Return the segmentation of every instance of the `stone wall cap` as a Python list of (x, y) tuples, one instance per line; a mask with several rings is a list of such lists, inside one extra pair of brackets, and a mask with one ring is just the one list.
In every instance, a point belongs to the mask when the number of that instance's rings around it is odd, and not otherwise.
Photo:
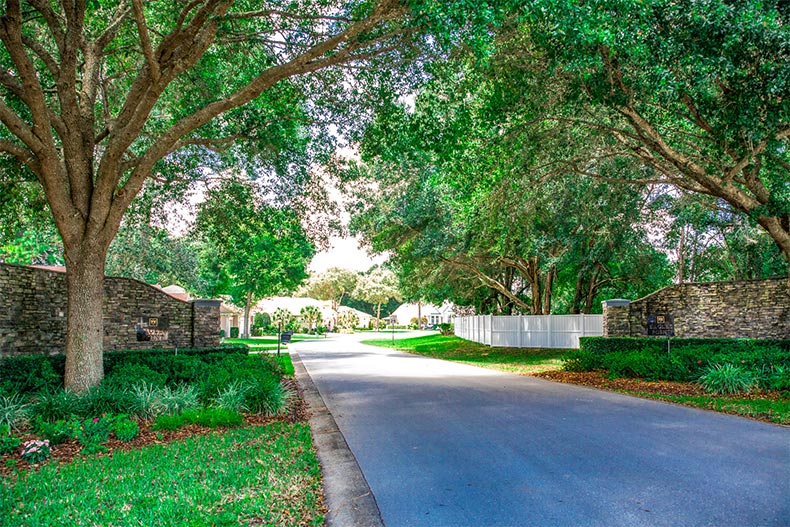
[(200, 307), (219, 307), (222, 302), (221, 300), (207, 299), (197, 299), (191, 301), (195, 306)]
[(608, 307), (621, 307), (630, 305), (631, 301), (627, 299), (609, 299), (611, 300), (606, 300), (601, 303)]

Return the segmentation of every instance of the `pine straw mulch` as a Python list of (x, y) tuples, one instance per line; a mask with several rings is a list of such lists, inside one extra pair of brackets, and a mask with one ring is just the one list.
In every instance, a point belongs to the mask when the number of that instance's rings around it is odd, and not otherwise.
[[(111, 456), (114, 452), (135, 450), (151, 445), (163, 445), (191, 437), (215, 433), (221, 433), (222, 429), (212, 428), (194, 424), (188, 425), (173, 431), (151, 431), (152, 421), (143, 421), (138, 423), (141, 431), (132, 441), (124, 442), (113, 437), (103, 444), (108, 451), (89, 455), (95, 457)], [(31, 465), (20, 459), (22, 445), (13, 453), (0, 456), (0, 477), (7, 477), (30, 469), (35, 470), (47, 462), (68, 463), (81, 456), (84, 447), (76, 440), (70, 439), (63, 443), (51, 446), (51, 457), (45, 462)], [(263, 415), (245, 415), (242, 426), (260, 426), (276, 422), (307, 422), (309, 418), (308, 407), (302, 396), (300, 387), (295, 381), (288, 379), (283, 382), (292, 389), (296, 395), (291, 402), (287, 412), (271, 418)], [(31, 433), (17, 434), (22, 442), (41, 438)]]

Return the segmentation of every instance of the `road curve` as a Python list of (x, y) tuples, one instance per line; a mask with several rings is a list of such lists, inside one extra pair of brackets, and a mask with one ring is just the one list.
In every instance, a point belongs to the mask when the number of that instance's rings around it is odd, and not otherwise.
[(645, 526), (790, 526), (790, 428), (648, 400), (431, 359), (360, 344), (358, 335), (293, 344), (362, 470), (388, 527)]

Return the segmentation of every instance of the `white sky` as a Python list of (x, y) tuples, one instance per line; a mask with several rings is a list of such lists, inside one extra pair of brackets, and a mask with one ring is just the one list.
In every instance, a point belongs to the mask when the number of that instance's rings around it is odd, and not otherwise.
[(367, 254), (365, 250), (360, 248), (357, 239), (352, 237), (345, 238), (337, 237), (332, 237), (330, 241), (331, 245), (328, 250), (317, 253), (308, 268), (312, 272), (321, 273), (332, 267), (337, 267), (359, 272), (366, 271), (375, 264), (383, 263), (386, 259), (386, 255), (380, 255), (372, 258)]

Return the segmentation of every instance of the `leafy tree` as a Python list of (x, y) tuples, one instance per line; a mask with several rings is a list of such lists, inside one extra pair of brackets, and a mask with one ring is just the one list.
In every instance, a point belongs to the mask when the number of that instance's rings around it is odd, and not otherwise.
[(279, 329), (286, 329), (289, 324), (293, 319), (293, 315), (287, 310), (282, 308), (278, 308), (271, 314), (271, 321), (274, 326)]
[(205, 202), (200, 205), (196, 219), (195, 232), (205, 240), (209, 240), (212, 247), (217, 250), (218, 272), (224, 276), (222, 282), (229, 286), (220, 293), (230, 294), (234, 302), (245, 307), (245, 331), (249, 333), (251, 304), (264, 297), (293, 290), (307, 277), (306, 268), (314, 254), (314, 247), (307, 238), (297, 217), (291, 210), (271, 205), (256, 195), (252, 185), (234, 181), (229, 181), (209, 191)]
[(340, 268), (330, 268), (325, 272), (311, 275), (308, 281), (299, 290), (300, 295), (320, 300), (331, 301), (333, 310), (336, 318), (338, 313), (339, 307), (347, 296), (354, 291), (358, 281), (359, 276), (356, 272)]
[[(663, 0), (647, 2), (636, 0), (549, 0), (530, 3), (521, 32), (521, 54), (511, 56), (512, 71), (535, 71), (535, 56), (543, 57), (550, 85), (563, 78), (570, 90), (550, 90), (548, 117), (588, 143), (586, 155), (562, 158), (566, 167), (579, 174), (622, 179), (641, 184), (667, 184), (691, 193), (707, 195), (723, 201), (735, 212), (746, 215), (768, 233), (790, 266), (790, 97), (790, 42), (787, 38), (789, 13), (784, 2), (732, 2), (728, 0)], [(626, 178), (602, 172), (601, 161), (628, 157), (641, 163), (645, 169)], [(511, 90), (533, 95), (536, 76), (511, 75)]]
[(379, 330), (379, 324), (381, 317), (381, 305), (392, 299), (400, 300), (402, 298), (398, 286), (398, 280), (395, 274), (391, 271), (382, 267), (375, 267), (361, 277), (360, 278), (353, 293), (354, 298), (359, 298), (376, 306), (376, 330)]
[[(189, 2), (118, 0), (53, 3), (40, 0), (6, 0), (0, 23), (0, 92), (0, 153), (9, 170), (40, 183), (63, 243), (68, 289), (68, 326), (66, 338), (66, 387), (82, 392), (102, 379), (102, 284), (107, 250), (118, 230), (125, 211), (147, 183), (203, 174), (207, 168), (238, 166), (280, 183), (279, 188), (297, 190), (310, 165), (296, 162), (290, 145), (304, 145), (308, 136), (305, 125), (317, 121), (304, 111), (304, 94), (325, 92), (340, 101), (368, 80), (378, 90), (409, 77), (385, 79), (372, 74), (377, 56), (394, 64), (405, 64), (418, 27), (453, 10), (417, 1), (408, 6), (398, 0), (328, 2), (308, 0), (295, 3), (204, 0)], [(341, 66), (354, 64), (362, 72), (357, 83), (347, 83)], [(328, 107), (316, 98), (311, 105), (320, 117)], [(293, 179), (277, 179), (290, 172)]]
[(317, 307), (313, 306), (304, 306), (300, 311), (300, 315), (302, 320), (309, 332), (314, 331), (322, 323), (323, 319), (321, 312)]

